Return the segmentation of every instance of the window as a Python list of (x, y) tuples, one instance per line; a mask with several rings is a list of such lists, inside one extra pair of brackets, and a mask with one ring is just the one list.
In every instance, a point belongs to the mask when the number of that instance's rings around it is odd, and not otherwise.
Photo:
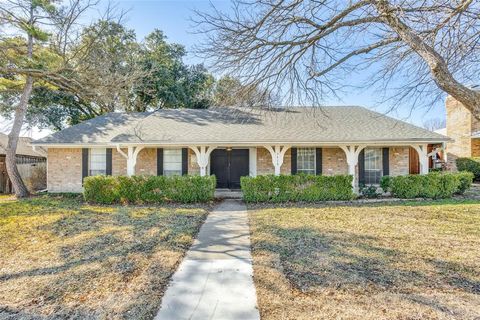
[(182, 150), (180, 149), (164, 149), (163, 158), (164, 163), (163, 166), (163, 175), (168, 176), (178, 175), (182, 175)]
[(302, 173), (315, 175), (315, 148), (298, 148), (297, 151), (297, 173)]
[(383, 171), (382, 164), (382, 148), (366, 148), (364, 152), (365, 158), (365, 184), (368, 185), (375, 184), (379, 184), (382, 176)]
[(101, 175), (105, 175), (106, 173), (106, 149), (104, 148), (92, 148), (91, 150), (90, 148), (89, 159), (89, 174), (90, 176)]

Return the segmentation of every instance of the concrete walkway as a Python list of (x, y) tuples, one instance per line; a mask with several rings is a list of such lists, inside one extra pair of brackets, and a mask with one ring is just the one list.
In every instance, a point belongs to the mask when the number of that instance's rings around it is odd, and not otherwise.
[(250, 249), (249, 231), (246, 208), (242, 201), (229, 199), (222, 202), (209, 215), (201, 229), (196, 240), (177, 270), (163, 298), (161, 307), (155, 319), (159, 320), (180, 319), (220, 319), (224, 320), (233, 319), (252, 320), (260, 318), (256, 303), (256, 294), (252, 277), (253, 273)]

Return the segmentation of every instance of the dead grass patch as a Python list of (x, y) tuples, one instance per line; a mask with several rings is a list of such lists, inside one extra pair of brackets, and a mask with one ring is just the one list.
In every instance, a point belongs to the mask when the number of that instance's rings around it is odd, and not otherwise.
[(86, 205), (77, 199), (39, 197), (26, 200), (0, 202), (0, 318), (35, 319), (150, 319), (155, 315), (168, 280), (192, 242), (207, 214), (209, 208), (198, 206), (129, 207), (107, 207)]
[(437, 201), (416, 203), (339, 206), (323, 206), (250, 208), (250, 217), (254, 266), (254, 277), (262, 319), (478, 319), (480, 312), (480, 202)]

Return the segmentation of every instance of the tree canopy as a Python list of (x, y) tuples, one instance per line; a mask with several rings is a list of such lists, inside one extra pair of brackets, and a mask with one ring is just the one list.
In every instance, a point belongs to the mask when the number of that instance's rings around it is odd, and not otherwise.
[[(161, 108), (206, 108), (213, 104), (213, 76), (201, 65), (186, 65), (183, 60), (187, 52), (182, 45), (167, 42), (166, 36), (159, 30), (155, 30), (142, 41), (138, 41), (134, 31), (126, 28), (119, 22), (101, 20), (81, 32), (80, 39), (74, 49), (77, 62), (75, 77), (88, 84), (94, 94), (88, 95), (40, 81), (35, 83), (27, 112), (26, 119), (30, 125), (58, 130), (105, 113), (115, 111), (149, 111)], [(22, 77), (14, 76), (13, 78), (3, 77), (3, 89), (0, 98), (2, 114), (7, 117), (12, 115), (13, 102), (22, 89)], [(48, 49), (43, 49), (42, 61), (55, 58), (50, 57)], [(22, 54), (16, 53), (17, 58), (22, 60)], [(6, 39), (5, 44), (16, 39)]]

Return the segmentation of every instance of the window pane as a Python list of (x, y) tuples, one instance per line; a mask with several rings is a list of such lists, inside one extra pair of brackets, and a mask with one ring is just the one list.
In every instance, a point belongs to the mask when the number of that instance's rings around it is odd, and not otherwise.
[(182, 173), (182, 150), (180, 149), (164, 149), (163, 162), (164, 160), (164, 170), (163, 174), (166, 176), (181, 175)]
[(297, 151), (297, 173), (313, 174), (314, 176), (315, 172), (315, 148), (298, 148)]
[(366, 148), (364, 152), (365, 154), (365, 184), (379, 184), (383, 173), (382, 153), (382, 149), (378, 148)]
[(104, 148), (92, 148), (91, 150), (90, 148), (89, 159), (89, 174), (90, 176), (106, 174), (106, 149)]

